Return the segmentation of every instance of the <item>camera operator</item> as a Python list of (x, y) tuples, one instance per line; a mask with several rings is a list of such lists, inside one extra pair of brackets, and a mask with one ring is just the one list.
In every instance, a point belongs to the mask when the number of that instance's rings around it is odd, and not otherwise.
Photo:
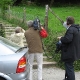
[[(32, 68), (33, 68), (34, 57), (37, 62), (37, 65), (38, 65), (38, 70), (37, 71), (38, 71), (38, 80), (42, 80), (42, 64), (43, 64), (43, 46), (42, 46), (42, 40), (41, 40), (42, 38), (46, 38), (48, 35), (46, 31), (42, 26), (40, 26), (41, 29), (38, 29), (38, 25), (36, 24), (37, 25), (37, 28), (35, 29), (35, 26), (33, 26), (34, 25), (34, 21), (33, 20), (30, 20), (27, 22), (28, 30), (26, 30), (26, 32), (25, 32), (26, 41), (27, 41), (28, 47), (30, 49), (28, 51), (29, 52), (29, 63), (30, 63), (30, 77), (29, 77), (29, 80), (32, 80), (33, 78), (32, 79), (33, 69)], [(37, 23), (37, 22), (36, 22)]]

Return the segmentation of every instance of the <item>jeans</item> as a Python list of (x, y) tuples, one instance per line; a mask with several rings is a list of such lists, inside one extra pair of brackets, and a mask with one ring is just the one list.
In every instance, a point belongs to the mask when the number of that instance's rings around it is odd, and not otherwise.
[(43, 53), (31, 53), (30, 55), (29, 53), (29, 58), (30, 70), (30, 75), (29, 80), (33, 80), (33, 66), (34, 58), (36, 60), (38, 67), (37, 72), (38, 80), (42, 80), (42, 70), (43, 58)]

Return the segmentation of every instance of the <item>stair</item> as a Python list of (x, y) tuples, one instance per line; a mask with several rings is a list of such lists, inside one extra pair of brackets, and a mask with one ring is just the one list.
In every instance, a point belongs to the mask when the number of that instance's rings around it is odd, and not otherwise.
[[(15, 27), (14, 27), (10, 24), (4, 24), (3, 22), (3, 27), (5, 27), (6, 38), (9, 39), (10, 39), (10, 35), (14, 33)], [(43, 68), (48, 67), (52, 67), (56, 65), (56, 62), (50, 61), (48, 61), (46, 56), (44, 56), (43, 59)], [(36, 69), (37, 68), (37, 64), (34, 60), (34, 64), (33, 68)], [(24, 38), (24, 44), (26, 44), (26, 40)]]
[[(47, 68), (56, 66), (57, 63), (55, 61), (47, 60), (47, 57), (45, 56), (43, 56), (43, 68)], [(37, 68), (37, 64), (35, 60), (34, 63), (33, 68), (36, 69)]]
[[(7, 24), (8, 25), (4, 25), (5, 29), (6, 38), (9, 39), (10, 39), (10, 35), (14, 33), (15, 29), (16, 28), (11, 25)], [(24, 46), (26, 46), (27, 45), (26, 40), (24, 37)]]

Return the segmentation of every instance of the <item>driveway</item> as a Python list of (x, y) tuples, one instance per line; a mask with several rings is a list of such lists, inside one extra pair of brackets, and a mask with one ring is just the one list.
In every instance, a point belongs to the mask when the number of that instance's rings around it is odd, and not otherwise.
[[(43, 68), (43, 80), (63, 80), (64, 78), (65, 70), (63, 70), (59, 68), (54, 67), (50, 67), (48, 68)], [(37, 69), (34, 69), (33, 80), (37, 80)], [(75, 72), (75, 74), (76, 80), (80, 80), (80, 72)]]

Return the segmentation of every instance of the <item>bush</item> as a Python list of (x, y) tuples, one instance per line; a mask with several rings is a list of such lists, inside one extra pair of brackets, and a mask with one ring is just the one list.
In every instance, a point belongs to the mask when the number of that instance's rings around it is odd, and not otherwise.
[(5, 30), (3, 26), (2, 25), (1, 23), (0, 26), (0, 36), (5, 37)]
[(8, 8), (8, 6), (12, 4), (12, 0), (1, 0), (0, 3), (0, 4), (2, 15), (3, 17), (5, 15), (6, 11)]

